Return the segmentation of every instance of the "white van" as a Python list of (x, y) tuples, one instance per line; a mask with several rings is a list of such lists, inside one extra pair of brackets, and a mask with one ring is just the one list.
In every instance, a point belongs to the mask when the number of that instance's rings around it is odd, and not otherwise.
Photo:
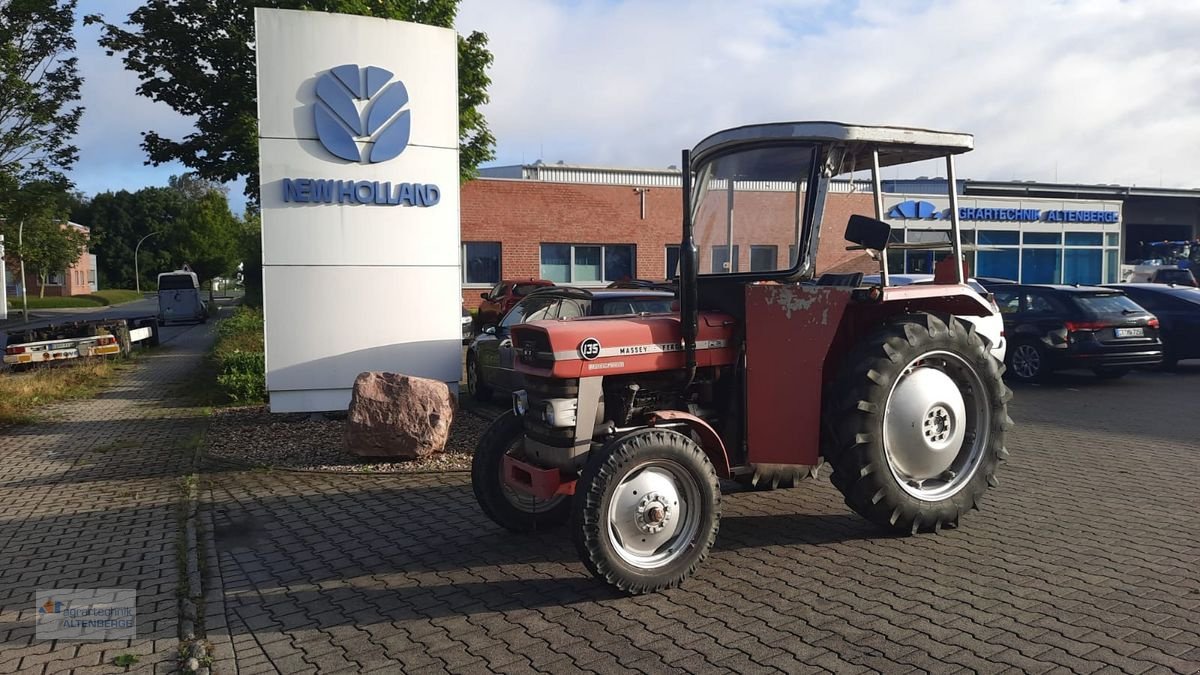
[(158, 274), (158, 300), (159, 304), (158, 321), (161, 326), (171, 322), (191, 322), (202, 323), (207, 320), (207, 308), (201, 296), (198, 279), (195, 273), (186, 269)]

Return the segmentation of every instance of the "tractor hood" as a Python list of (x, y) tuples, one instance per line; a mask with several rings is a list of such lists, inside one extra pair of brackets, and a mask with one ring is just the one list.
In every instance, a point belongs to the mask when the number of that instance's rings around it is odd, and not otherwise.
[[(595, 376), (675, 370), (685, 368), (681, 323), (678, 314), (634, 317), (598, 317), (564, 320), (539, 321), (513, 326), (512, 333), (515, 354), (514, 370), (531, 375), (568, 379)], [(703, 312), (700, 316), (696, 355), (699, 367), (732, 364), (735, 358), (732, 336), (735, 322), (731, 315)]]

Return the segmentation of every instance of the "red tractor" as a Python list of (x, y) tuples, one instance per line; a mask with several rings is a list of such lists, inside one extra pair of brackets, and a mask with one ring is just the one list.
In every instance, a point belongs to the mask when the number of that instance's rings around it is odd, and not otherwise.
[[(762, 489), (790, 487), (828, 461), (833, 482), (853, 510), (882, 527), (907, 534), (956, 527), (963, 514), (976, 507), (1005, 457), (1008, 391), (986, 341), (961, 317), (990, 315), (988, 302), (964, 283), (953, 156), (973, 148), (971, 135), (915, 129), (802, 122), (739, 127), (714, 134), (683, 155), (683, 215), (678, 313), (531, 322), (513, 328), (516, 365), (525, 387), (513, 394), (513, 409), (496, 420), (479, 442), (473, 462), (473, 491), (484, 512), (502, 527), (522, 533), (565, 523), (589, 571), (624, 592), (639, 593), (673, 587), (689, 576), (706, 557), (718, 533), (722, 478)], [(880, 169), (935, 158), (946, 159), (950, 205), (946, 234), (953, 255), (938, 265), (934, 284), (889, 287), (887, 264), (890, 228), (883, 220)], [(880, 284), (863, 287), (860, 275), (816, 276), (814, 268), (822, 217), (831, 179), (869, 169), (874, 185), (875, 218), (850, 216), (845, 238), (880, 262)], [(734, 273), (729, 260), (751, 247), (775, 250), (775, 270)]]

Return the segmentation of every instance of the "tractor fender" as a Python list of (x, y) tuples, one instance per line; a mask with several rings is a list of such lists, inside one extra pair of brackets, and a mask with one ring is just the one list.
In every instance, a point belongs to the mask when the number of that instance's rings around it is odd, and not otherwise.
[(700, 438), (702, 448), (713, 465), (718, 476), (725, 478), (730, 478), (732, 474), (725, 446), (719, 435), (706, 421), (694, 415), (682, 411), (670, 410), (661, 410), (652, 414), (649, 419), (649, 426), (653, 427), (664, 422), (682, 422)]
[(887, 315), (909, 313), (917, 311), (929, 311), (964, 316), (988, 316), (992, 314), (991, 306), (967, 285), (943, 285), (921, 284), (883, 288), (882, 298), (883, 314)]

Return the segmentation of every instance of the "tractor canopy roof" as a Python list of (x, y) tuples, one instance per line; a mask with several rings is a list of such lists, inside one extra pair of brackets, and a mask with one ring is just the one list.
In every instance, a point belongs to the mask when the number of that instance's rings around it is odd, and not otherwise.
[(866, 168), (871, 165), (871, 151), (878, 149), (880, 167), (904, 164), (964, 153), (973, 149), (973, 138), (971, 134), (902, 127), (854, 125), (828, 121), (770, 123), (738, 127), (718, 132), (704, 139), (692, 151), (692, 162), (697, 166), (715, 155), (742, 148), (780, 143), (807, 142), (838, 145), (845, 148), (844, 163)]

